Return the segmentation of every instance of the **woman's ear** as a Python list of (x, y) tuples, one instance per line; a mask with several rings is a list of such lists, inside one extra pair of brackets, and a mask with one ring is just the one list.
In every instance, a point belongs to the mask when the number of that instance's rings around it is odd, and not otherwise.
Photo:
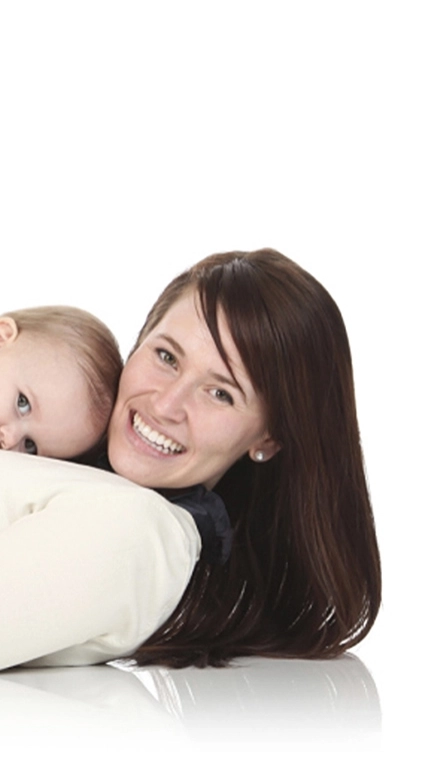
[(4, 317), (0, 317), (0, 347), (4, 345), (12, 343), (17, 338), (19, 331), (16, 323), (14, 319), (5, 315)]
[(255, 462), (265, 462), (271, 459), (281, 449), (281, 445), (276, 441), (269, 437), (250, 448), (249, 453), (250, 458)]

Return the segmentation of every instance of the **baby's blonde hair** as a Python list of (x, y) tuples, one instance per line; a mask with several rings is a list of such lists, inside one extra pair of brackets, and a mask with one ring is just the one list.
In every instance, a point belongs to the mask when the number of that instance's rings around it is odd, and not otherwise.
[(84, 374), (89, 390), (91, 402), (91, 412), (96, 427), (100, 428), (102, 434), (106, 429), (116, 397), (119, 380), (123, 365), (117, 341), (106, 325), (92, 314), (79, 308), (68, 306), (42, 306), (14, 311), (4, 314), (14, 320), (20, 332), (49, 341), (55, 340), (67, 347), (75, 353), (77, 364)]

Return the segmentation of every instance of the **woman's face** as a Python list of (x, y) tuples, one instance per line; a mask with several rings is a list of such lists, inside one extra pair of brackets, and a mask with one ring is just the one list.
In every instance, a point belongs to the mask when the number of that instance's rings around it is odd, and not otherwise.
[(267, 433), (262, 402), (254, 390), (233, 341), (222, 312), (218, 318), (222, 342), (237, 380), (238, 386), (220, 356), (201, 313), (195, 293), (190, 291), (174, 304), (127, 362), (121, 378), (118, 395), (108, 432), (109, 461), (116, 472), (143, 486), (158, 488), (180, 488), (202, 483), (211, 489), (231, 465), (248, 451), (253, 457), (256, 450), (263, 450), (267, 459), (276, 451)]

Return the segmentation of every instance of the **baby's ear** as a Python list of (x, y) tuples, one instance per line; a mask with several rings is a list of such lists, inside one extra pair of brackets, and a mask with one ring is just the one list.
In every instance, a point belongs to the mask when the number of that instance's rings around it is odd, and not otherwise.
[(0, 347), (4, 345), (12, 343), (17, 337), (19, 332), (17, 325), (14, 319), (5, 315), (4, 317), (0, 317)]

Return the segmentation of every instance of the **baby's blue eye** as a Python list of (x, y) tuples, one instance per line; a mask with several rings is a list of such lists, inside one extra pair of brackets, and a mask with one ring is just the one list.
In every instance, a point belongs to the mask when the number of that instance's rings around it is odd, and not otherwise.
[(29, 401), (25, 395), (21, 393), (19, 393), (17, 400), (17, 407), (21, 415), (25, 415), (31, 411), (31, 406)]
[(32, 439), (28, 438), (26, 438), (24, 442), (24, 444), (25, 452), (29, 454), (37, 455), (37, 447), (35, 443)]

